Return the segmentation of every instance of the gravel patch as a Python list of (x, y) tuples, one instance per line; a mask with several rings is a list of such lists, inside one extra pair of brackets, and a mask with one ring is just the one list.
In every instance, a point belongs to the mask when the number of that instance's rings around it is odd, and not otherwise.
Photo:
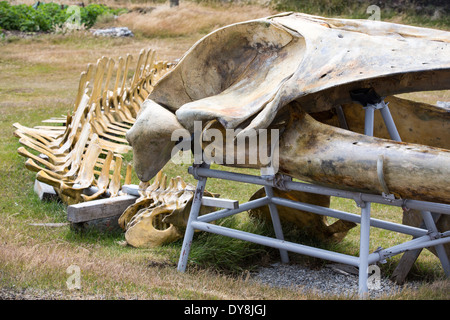
[(14, 287), (4, 287), (0, 288), (0, 300), (139, 300), (139, 296), (124, 296), (116, 295), (112, 297), (100, 294), (92, 295), (83, 293), (76, 290), (73, 291), (30, 288), (18, 288)]
[[(358, 268), (340, 264), (331, 264), (318, 270), (299, 265), (275, 263), (269, 267), (260, 268), (253, 276), (253, 280), (273, 287), (280, 287), (289, 288), (302, 291), (306, 294), (312, 293), (324, 297), (335, 295), (350, 298), (354, 297), (358, 298)], [(369, 286), (369, 298), (378, 298), (382, 296), (397, 293), (406, 288), (418, 289), (418, 283), (412, 282), (401, 286), (392, 281), (387, 278), (380, 277), (379, 283), (371, 282), (372, 288)]]
[(0, 300), (102, 300), (106, 297), (99, 295), (93, 296), (87, 295), (83, 295), (75, 293), (68, 293), (63, 291), (57, 290), (46, 290), (31, 288), (26, 288), (22, 289), (13, 287), (4, 287), (0, 289)]
[[(262, 267), (256, 272), (252, 274), (250, 280), (274, 287), (287, 288), (301, 291), (306, 294), (313, 294), (325, 298), (330, 297), (334, 295), (343, 298), (358, 298), (358, 268), (340, 264), (330, 264), (320, 269), (311, 269), (305, 266), (293, 264), (286, 264), (276, 263), (268, 267)], [(47, 290), (31, 288), (18, 288), (14, 287), (0, 287), (0, 300), (108, 300), (110, 299), (121, 300), (139, 299), (139, 297), (126, 297), (118, 296), (110, 298), (103, 295), (87, 295), (77, 291), (53, 290)], [(376, 298), (397, 293), (405, 289), (418, 289), (420, 282), (410, 282), (401, 286), (386, 278), (381, 276), (379, 284), (373, 288), (369, 288), (369, 298)]]

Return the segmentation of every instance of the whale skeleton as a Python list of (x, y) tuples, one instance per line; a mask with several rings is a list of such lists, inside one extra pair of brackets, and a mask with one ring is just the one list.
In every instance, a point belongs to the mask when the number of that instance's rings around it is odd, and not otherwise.
[[(233, 146), (240, 138), (261, 130), (278, 129), (281, 135), (270, 138), (279, 142), (278, 149), (271, 150), (271, 143), (267, 146), (272, 155), (277, 155), (277, 161), (273, 158), (270, 166), (279, 174), (335, 190), (380, 195), (391, 201), (404, 200), (424, 201), (446, 205), (450, 203), (450, 112), (448, 108), (401, 99), (395, 95), (403, 93), (450, 89), (450, 32), (377, 21), (327, 18), (291, 12), (235, 24), (217, 30), (198, 41), (182, 58), (173, 70), (162, 77), (144, 102), (142, 110), (133, 126), (127, 133), (127, 139), (133, 147), (135, 172), (141, 181), (149, 181), (168, 162), (177, 143), (171, 135), (176, 130), (184, 136), (196, 135), (196, 122), (202, 122), (202, 136), (208, 136), (208, 130), (215, 129), (217, 133), (232, 129), (239, 133), (231, 140), (200, 141), (204, 151), (214, 149), (222, 165), (264, 169), (268, 165), (261, 163), (238, 163), (235, 157), (226, 155), (227, 146)], [(386, 127), (381, 128), (373, 121), (379, 115)], [(442, 214), (441, 225), (448, 225), (449, 214)], [(444, 259), (440, 250), (444, 267), (448, 273), (448, 258)], [(194, 220), (194, 227), (210, 230)], [(179, 270), (184, 270), (185, 260), (180, 258)], [(185, 243), (190, 243), (191, 232), (185, 234)], [(246, 159), (252, 154), (248, 148), (245, 152)], [(184, 246), (184, 256), (189, 248)]]
[(121, 194), (121, 185), (130, 183), (132, 166), (128, 163), (125, 178), (121, 176), (122, 155), (132, 150), (124, 136), (132, 126), (142, 103), (160, 77), (172, 67), (167, 62), (155, 60), (155, 50), (142, 49), (130, 79), (129, 74), (133, 57), (129, 53), (125, 58), (119, 57), (118, 62), (111, 58), (103, 57), (94, 64), (89, 64), (86, 71), (81, 73), (78, 89), (74, 104), (73, 111), (64, 118), (53, 118), (43, 121), (44, 125), (29, 128), (14, 122), (15, 134), (23, 146), (18, 148), (18, 154), (28, 159), (25, 164), (26, 168), (36, 173), (36, 179), (53, 187), (63, 203), (70, 204), (94, 200), (105, 196), (112, 197)]

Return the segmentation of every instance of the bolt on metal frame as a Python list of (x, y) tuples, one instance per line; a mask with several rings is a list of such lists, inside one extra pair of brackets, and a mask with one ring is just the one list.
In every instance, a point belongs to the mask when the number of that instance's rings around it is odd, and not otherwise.
[[(209, 164), (204, 162), (199, 165), (195, 164), (189, 168), (189, 172), (198, 180), (178, 263), (178, 271), (185, 272), (195, 229), (255, 243), (279, 249), (282, 263), (289, 263), (288, 251), (345, 264), (351, 265), (359, 268), (359, 296), (363, 299), (368, 297), (368, 270), (370, 265), (406, 251), (434, 246), (446, 275), (450, 277), (450, 263), (444, 248), (444, 244), (450, 242), (450, 231), (438, 232), (431, 213), (450, 214), (450, 205), (439, 203), (405, 199), (397, 199), (387, 193), (379, 195), (341, 190), (300, 182), (294, 182), (290, 177), (279, 174), (258, 176), (211, 169)], [(360, 248), (359, 257), (344, 254), (322, 249), (285, 241), (276, 205), (283, 206), (358, 223), (360, 224)], [(213, 178), (260, 185), (264, 187), (266, 193), (265, 197), (250, 201), (233, 208), (226, 208), (205, 215), (199, 216), (204, 190), (208, 178)], [(265, 205), (269, 207), (276, 238), (258, 235), (209, 223), (210, 222)], [(285, 190), (294, 190), (349, 199), (353, 199), (361, 209), (361, 215), (354, 214), (333, 209), (286, 199), (274, 196), (273, 187)], [(371, 203), (376, 203), (421, 211), (425, 223), (426, 229), (371, 218)], [(380, 228), (413, 236), (414, 239), (386, 249), (379, 248), (374, 253), (369, 253), (371, 227)], [(374, 110), (379, 109), (392, 140), (401, 141), (387, 104), (383, 102), (365, 105), (365, 135), (373, 135)], [(221, 207), (219, 202), (209, 201), (210, 206)]]

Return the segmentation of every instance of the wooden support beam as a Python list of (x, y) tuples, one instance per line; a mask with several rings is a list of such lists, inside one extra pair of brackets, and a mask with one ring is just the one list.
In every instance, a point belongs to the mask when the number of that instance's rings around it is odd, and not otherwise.
[(35, 194), (36, 193), (41, 201), (46, 201), (54, 199), (58, 197), (57, 193), (56, 192), (53, 187), (40, 181), (39, 182), (36, 178), (35, 182), (34, 187)]
[(204, 196), (203, 198), (202, 196), (202, 205), (206, 206), (223, 208), (228, 209), (235, 209), (239, 208), (239, 202), (236, 200), (208, 197)]
[(126, 184), (122, 186), (122, 191), (127, 194), (131, 195), (140, 196), (139, 193), (139, 186), (137, 185), (128, 185)]
[[(414, 250), (406, 251), (401, 258), (396, 268), (393, 272), (390, 279), (400, 285), (404, 283), (406, 278), (414, 264), (418, 258), (423, 249), (416, 249)], [(435, 223), (438, 221), (441, 215), (440, 214), (432, 213), (433, 219)], [(423, 221), (419, 227), (425, 229), (425, 225)]]
[(418, 258), (423, 249), (416, 249), (409, 251), (405, 252), (401, 258), (399, 263), (393, 273), (391, 277), (391, 280), (400, 285), (404, 283), (406, 278), (412, 267)]
[(117, 197), (95, 200), (87, 202), (84, 202), (68, 206), (67, 213), (67, 217), (70, 222), (75, 223), (85, 222), (89, 221), (121, 215), (128, 206), (136, 202), (137, 197), (132, 195), (123, 195)]

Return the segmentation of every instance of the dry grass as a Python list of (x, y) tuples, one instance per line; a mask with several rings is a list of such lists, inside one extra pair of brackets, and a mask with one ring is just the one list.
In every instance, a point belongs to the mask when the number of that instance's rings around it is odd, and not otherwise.
[(116, 25), (125, 26), (137, 33), (147, 37), (175, 37), (196, 34), (206, 34), (215, 29), (234, 23), (267, 16), (271, 15), (275, 12), (267, 8), (252, 6), (234, 6), (213, 8), (199, 5), (188, 2), (181, 2), (179, 7), (170, 9), (169, 5), (160, 5), (154, 8), (151, 12), (144, 14), (134, 11), (120, 16), (115, 23)]
[(3, 286), (20, 284), (24, 287), (30, 287), (48, 290), (61, 290), (68, 295), (72, 292), (67, 289), (66, 281), (69, 276), (66, 271), (70, 265), (81, 266), (81, 289), (79, 293), (86, 296), (91, 295), (100, 295), (108, 299), (120, 298), (157, 299), (274, 299), (280, 298), (287, 299), (300, 299), (304, 297), (295, 292), (281, 292), (281, 290), (265, 288), (261, 289), (258, 285), (246, 282), (245, 278), (239, 278), (222, 275), (206, 270), (191, 270), (184, 274), (177, 272), (173, 264), (154, 257), (150, 252), (144, 250), (139, 253), (140, 258), (134, 257), (125, 252), (110, 256), (100, 247), (67, 244), (51, 242), (47, 243), (40, 243), (36, 241), (27, 241), (24, 245), (12, 244), (6, 244), (2, 241), (0, 245), (0, 264), (4, 281)]
[(430, 104), (436, 104), (437, 101), (450, 101), (450, 90), (444, 90), (440, 91), (436, 91), (420, 92), (408, 93), (400, 95), (398, 96), (403, 98)]
[[(76, 264), (81, 267), (82, 281), (81, 295), (103, 295), (109, 298), (172, 299), (317, 299), (292, 290), (277, 290), (245, 281), (245, 277), (227, 276), (209, 269), (191, 270), (185, 274), (177, 273), (174, 262), (157, 250), (144, 249), (140, 250), (120, 246), (117, 241), (121, 237), (110, 237), (100, 234), (96, 237), (77, 236), (67, 227), (55, 229), (29, 226), (33, 222), (65, 222), (65, 208), (56, 204), (41, 203), (34, 194), (32, 190), (35, 175), (23, 167), (24, 160), (15, 152), (19, 144), (13, 134), (12, 123), (19, 122), (27, 126), (38, 125), (41, 120), (67, 113), (71, 110), (77, 87), (80, 73), (85, 70), (88, 63), (93, 63), (103, 55), (115, 58), (131, 53), (136, 56), (143, 47), (157, 50), (158, 59), (171, 60), (178, 58), (207, 31), (231, 23), (266, 16), (274, 13), (267, 9), (255, 7), (213, 8), (182, 2), (181, 7), (173, 11), (166, 5), (157, 6), (155, 10), (144, 15), (133, 12), (123, 16), (112, 24), (127, 25), (141, 36), (128, 39), (95, 38), (88, 33), (80, 32), (69, 35), (43, 35), (30, 39), (18, 39), (0, 44), (0, 184), (9, 187), (0, 189), (0, 216), (3, 222), (0, 226), (0, 287), (7, 286), (41, 288), (47, 290), (62, 290), (69, 295), (66, 285), (68, 265)], [(422, 299), (428, 297), (448, 299), (448, 281), (436, 281), (443, 274), (437, 258), (425, 250), (419, 259), (419, 270), (414, 271), (421, 277), (426, 276), (433, 283), (417, 293), (403, 293), (395, 299)], [(232, 185), (214, 184), (210, 188), (226, 197), (247, 199), (253, 190)], [(372, 251), (381, 242), (386, 247), (406, 239), (391, 233), (385, 234), (377, 231), (373, 233)], [(357, 254), (359, 229), (354, 227), (339, 249), (348, 254)], [(376, 206), (373, 217), (401, 222), (401, 213)], [(333, 208), (359, 213), (354, 202), (333, 200)], [(445, 100), (449, 98), (448, 92), (415, 94), (416, 98)], [(126, 4), (130, 9), (143, 4), (109, 0), (101, 3), (120, 5)], [(168, 175), (180, 174), (179, 168), (171, 166)], [(18, 2), (36, 2), (26, 0)], [(186, 174), (186, 180), (192, 178)]]

